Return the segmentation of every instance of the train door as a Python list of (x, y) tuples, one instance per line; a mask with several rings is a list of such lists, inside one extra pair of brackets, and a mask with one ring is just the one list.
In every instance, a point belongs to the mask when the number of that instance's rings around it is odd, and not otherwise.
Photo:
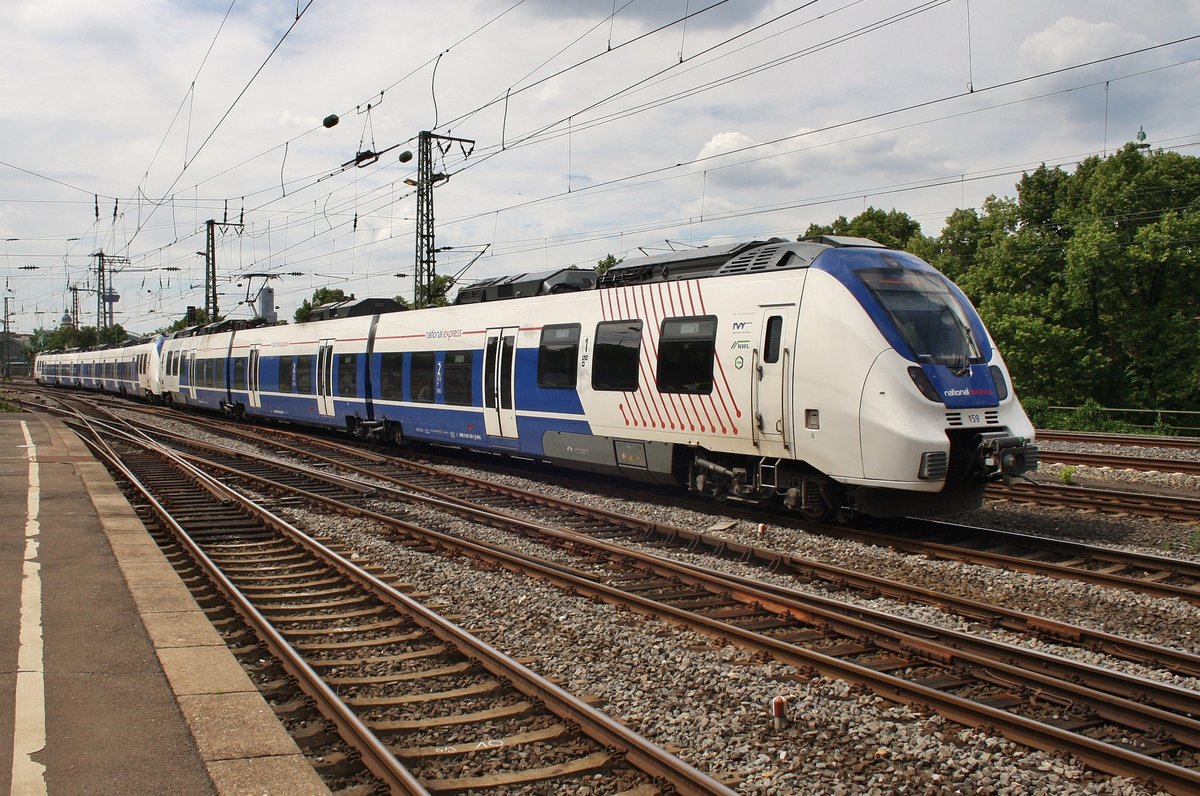
[(794, 345), (795, 341), (797, 309), (796, 305), (760, 306), (760, 338), (753, 353), (754, 361), (752, 396), (755, 444), (766, 443), (781, 445), (786, 451), (791, 449), (793, 426)]
[(332, 416), (334, 412), (334, 398), (332, 392), (334, 362), (335, 358), (333, 354), (333, 339), (320, 340), (317, 361), (317, 385), (318, 407), (319, 414), (326, 416)]
[(253, 345), (250, 349), (247, 360), (246, 379), (246, 387), (248, 394), (248, 398), (251, 408), (261, 408), (261, 398), (259, 382), (259, 346)]
[(187, 370), (189, 394), (190, 400), (195, 401), (196, 397), (196, 354), (194, 350), (188, 352)]
[(517, 327), (488, 328), (486, 339), (483, 391), (486, 432), (492, 436), (514, 438), (518, 437), (514, 399), (514, 385)]

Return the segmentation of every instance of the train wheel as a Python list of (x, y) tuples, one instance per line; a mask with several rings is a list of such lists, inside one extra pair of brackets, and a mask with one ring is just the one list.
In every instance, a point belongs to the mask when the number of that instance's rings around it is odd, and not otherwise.
[(829, 519), (832, 511), (831, 507), (822, 500), (819, 506), (815, 505), (803, 505), (799, 510), (802, 517), (806, 520), (812, 522), (824, 522)]

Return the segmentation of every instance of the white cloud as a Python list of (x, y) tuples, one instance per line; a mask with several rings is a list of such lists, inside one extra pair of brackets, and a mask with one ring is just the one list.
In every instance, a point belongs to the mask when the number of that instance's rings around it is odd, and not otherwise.
[[(152, 330), (203, 300), (197, 252), (205, 219), (245, 213), (246, 232), (219, 240), (218, 271), (232, 276), (245, 270), (305, 273), (272, 281), (285, 316), (323, 284), (392, 293), (392, 274), (413, 268), (415, 199), (407, 185), (417, 163), (400, 164), (395, 149), (367, 168), (339, 168), (363, 148), (415, 149), (415, 134), (430, 127), (478, 142), (470, 159), (451, 147), (436, 165), (459, 173), (435, 191), (438, 244), (456, 246), (438, 261), (457, 271), (474, 246), (491, 245), (468, 276), (480, 277), (636, 253), (638, 246), (791, 233), (871, 205), (902, 210), (931, 224), (960, 205), (977, 206), (988, 193), (1011, 194), (1017, 174), (917, 190), (916, 184), (1097, 152), (1129, 138), (1143, 124), (1156, 143), (1193, 141), (1200, 68), (1174, 65), (1200, 54), (1193, 43), (998, 90), (991, 86), (1180, 37), (1182, 19), (1200, 20), (1200, 3), (1133, 5), (1111, 1), (1029, 0), (971, 4), (970, 42), (963, 3), (952, 3), (858, 34), (910, 6), (898, 0), (803, 10), (741, 37), (737, 35), (787, 9), (761, 0), (725, 4), (679, 25), (638, 38), (696, 4), (635, 2), (611, 21), (612, 2), (532, 0), (509, 11), (510, 0), (425, 5), (363, 0), (352, 5), (315, 2), (264, 67), (271, 50), (295, 20), (294, 0), (237, 4), (217, 36), (228, 3), (169, 0), (12, 0), (0, 33), (0, 72), (6, 76), (0, 119), (0, 160), (43, 177), (0, 165), (0, 237), (9, 239), (1, 264), (17, 299), (16, 327), (24, 332), (69, 301), (68, 284), (87, 285), (96, 249), (129, 255), (132, 268), (116, 277), (122, 323), (141, 332)], [(319, 125), (330, 112), (342, 118), (332, 130)], [(101, 194), (98, 222), (92, 194)]]
[(1067, 15), (1048, 27), (1027, 37), (1020, 46), (1019, 54), (1022, 64), (1032, 72), (1039, 72), (1062, 68), (1101, 57), (1117, 54), (1144, 46), (1149, 42), (1145, 36), (1109, 21), (1095, 23)]

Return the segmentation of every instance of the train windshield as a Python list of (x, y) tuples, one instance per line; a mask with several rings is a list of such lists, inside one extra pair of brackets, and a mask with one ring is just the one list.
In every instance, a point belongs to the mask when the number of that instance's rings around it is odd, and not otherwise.
[(973, 333), (963, 308), (942, 276), (934, 272), (892, 268), (859, 269), (855, 272), (887, 313), (892, 322), (920, 363), (964, 367), (969, 363), (982, 361), (981, 348)]

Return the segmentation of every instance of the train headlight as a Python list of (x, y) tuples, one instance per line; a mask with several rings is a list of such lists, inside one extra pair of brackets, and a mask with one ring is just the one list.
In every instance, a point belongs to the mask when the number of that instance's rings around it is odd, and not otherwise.
[(997, 398), (1000, 402), (1007, 399), (1009, 394), (1009, 389), (1003, 373), (998, 366), (992, 365), (989, 369), (994, 382)]
[(929, 400), (935, 402), (942, 402), (941, 397), (922, 368), (918, 366), (912, 366), (908, 368), (908, 374), (920, 392)]

